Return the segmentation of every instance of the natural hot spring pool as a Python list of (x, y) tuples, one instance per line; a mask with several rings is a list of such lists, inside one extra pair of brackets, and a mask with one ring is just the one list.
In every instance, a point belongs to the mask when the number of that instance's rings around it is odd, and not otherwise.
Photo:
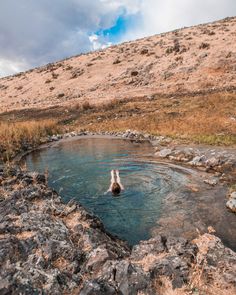
[[(193, 231), (199, 220), (204, 223), (201, 216), (194, 214), (197, 201), (192, 199), (190, 187), (193, 181), (198, 182), (199, 176), (193, 170), (167, 163), (158, 162), (152, 157), (153, 149), (149, 143), (137, 143), (129, 140), (101, 138), (83, 138), (75, 140), (71, 140), (58, 143), (49, 148), (42, 149), (29, 154), (25, 159), (29, 170), (44, 172), (47, 167), (49, 171), (49, 185), (58, 191), (66, 202), (73, 198), (80, 202), (86, 209), (100, 217), (109, 232), (127, 240), (130, 244), (134, 244), (141, 240), (150, 238), (152, 232), (159, 228), (162, 233), (164, 229), (174, 232), (184, 232)], [(110, 184), (110, 173), (111, 169), (119, 169), (121, 180), (126, 190), (117, 197), (113, 197), (110, 193), (105, 194)], [(191, 226), (186, 228), (179, 221), (180, 212), (185, 219), (190, 221)], [(178, 216), (176, 222), (174, 215)]]

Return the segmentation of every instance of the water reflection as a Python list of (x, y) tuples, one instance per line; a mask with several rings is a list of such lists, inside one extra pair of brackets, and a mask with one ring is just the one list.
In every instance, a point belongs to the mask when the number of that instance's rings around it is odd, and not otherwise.
[[(158, 164), (151, 162), (149, 155), (154, 151), (149, 143), (141, 144), (124, 140), (98, 139), (85, 139), (81, 140), (62, 143), (55, 147), (35, 152), (29, 155), (26, 160), (29, 169), (43, 172), (47, 167), (49, 171), (49, 185), (59, 191), (65, 201), (75, 198), (86, 208), (101, 218), (107, 230), (121, 238), (128, 240), (132, 244), (136, 244), (139, 240), (149, 238), (151, 228), (156, 224), (156, 220), (160, 217), (162, 208), (162, 200), (172, 191), (181, 192), (184, 188), (188, 181), (187, 172), (175, 169), (165, 164)], [(110, 184), (110, 169), (119, 169), (122, 182), (125, 187), (125, 191), (119, 197), (114, 197), (110, 194), (104, 194), (107, 190)]]

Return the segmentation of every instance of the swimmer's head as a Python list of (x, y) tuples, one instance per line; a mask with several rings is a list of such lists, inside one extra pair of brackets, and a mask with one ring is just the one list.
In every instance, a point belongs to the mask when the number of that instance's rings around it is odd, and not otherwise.
[(112, 185), (112, 186), (111, 190), (113, 195), (117, 195), (120, 194), (121, 190), (121, 189), (120, 185), (116, 182), (115, 181)]

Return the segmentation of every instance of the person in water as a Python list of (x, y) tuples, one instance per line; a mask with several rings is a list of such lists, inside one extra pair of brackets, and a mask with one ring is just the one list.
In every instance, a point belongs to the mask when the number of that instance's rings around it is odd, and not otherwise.
[(124, 190), (124, 188), (122, 184), (121, 183), (119, 174), (119, 170), (112, 170), (111, 173), (111, 184), (108, 191), (112, 192), (113, 195), (119, 195), (122, 190)]

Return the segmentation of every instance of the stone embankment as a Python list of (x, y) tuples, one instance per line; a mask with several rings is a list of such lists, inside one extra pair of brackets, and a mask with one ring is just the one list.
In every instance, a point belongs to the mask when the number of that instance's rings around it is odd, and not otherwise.
[(147, 294), (163, 294), (163, 283), (170, 282), (166, 289), (181, 288), (183, 294), (191, 294), (184, 291), (193, 292), (203, 290), (206, 295), (208, 290), (225, 290), (232, 294), (236, 291), (236, 253), (225, 247), (217, 237), (207, 234), (201, 236), (192, 243), (182, 238), (172, 238), (158, 235), (150, 240), (142, 241), (131, 249), (126, 243), (106, 232), (100, 220), (86, 211), (82, 206), (72, 200), (68, 204), (64, 204), (58, 194), (47, 186), (47, 176), (36, 173), (30, 173), (14, 168), (0, 169), (0, 294), (80, 294), (84, 295)]
[(68, 133), (62, 134), (53, 135), (46, 138), (44, 140), (45, 143), (48, 142), (58, 141), (62, 139), (66, 139), (71, 138), (78, 136), (89, 136), (98, 135), (111, 136), (118, 137), (126, 139), (141, 140), (145, 140), (154, 141), (158, 143), (166, 144), (171, 142), (171, 139), (163, 136), (157, 136), (151, 135), (147, 133), (144, 134), (140, 132), (131, 130), (127, 130), (123, 132), (112, 131), (108, 131), (94, 132), (84, 130), (80, 130), (78, 131), (73, 131)]

